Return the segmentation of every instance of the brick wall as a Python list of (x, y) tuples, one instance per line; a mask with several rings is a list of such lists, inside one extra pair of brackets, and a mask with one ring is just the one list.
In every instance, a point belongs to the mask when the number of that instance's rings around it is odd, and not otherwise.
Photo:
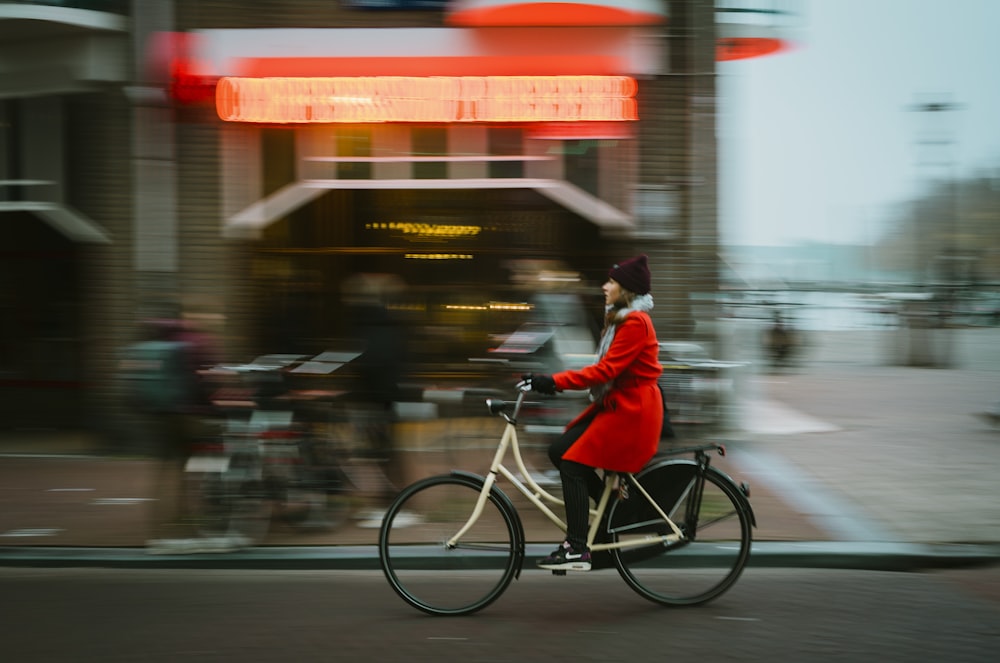
[(111, 238), (111, 244), (80, 245), (83, 267), (80, 287), (83, 338), (81, 364), (86, 387), (82, 392), (84, 419), (81, 426), (103, 434), (111, 440), (121, 441), (121, 411), (117, 404), (120, 399), (115, 378), (118, 351), (132, 338), (137, 304), (134, 294), (131, 247), (132, 227), (132, 176), (130, 152), (131, 136), (130, 105), (120, 90), (104, 93), (66, 96), (67, 118), (67, 203), (102, 227)]
[(635, 245), (650, 254), (654, 296), (657, 304), (653, 315), (661, 340), (696, 339), (712, 342), (711, 333), (696, 325), (696, 314), (689, 303), (691, 292), (714, 292), (717, 248), (717, 175), (715, 129), (716, 96), (715, 75), (714, 2), (708, 1), (675, 0), (669, 3), (670, 19), (666, 34), (667, 73), (650, 80), (640, 81), (640, 183), (664, 185), (677, 196), (677, 218), (668, 225), (679, 232), (675, 239), (644, 241)]

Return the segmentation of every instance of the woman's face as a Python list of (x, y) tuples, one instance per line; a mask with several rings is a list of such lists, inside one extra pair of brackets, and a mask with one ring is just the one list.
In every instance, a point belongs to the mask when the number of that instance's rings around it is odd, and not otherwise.
[(605, 297), (605, 306), (611, 306), (617, 303), (622, 296), (623, 290), (619, 283), (613, 279), (609, 278), (607, 282), (602, 287)]

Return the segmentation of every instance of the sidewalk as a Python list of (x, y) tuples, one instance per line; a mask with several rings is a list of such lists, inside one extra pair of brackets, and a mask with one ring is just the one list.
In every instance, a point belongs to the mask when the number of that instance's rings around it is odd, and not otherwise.
[[(811, 347), (801, 366), (779, 375), (745, 375), (738, 430), (723, 436), (729, 453), (717, 463), (737, 480), (748, 480), (758, 523), (751, 562), (754, 566), (828, 566), (848, 568), (905, 569), (972, 565), (1000, 560), (1000, 503), (995, 498), (995, 478), (1000, 472), (1000, 430), (971, 415), (1000, 399), (1000, 329), (955, 331), (955, 368), (929, 369), (886, 366), (882, 355), (891, 331), (825, 332), (811, 336)], [(0, 564), (15, 565), (276, 568), (376, 568), (376, 529), (364, 529), (351, 522), (329, 532), (303, 534), (276, 524), (261, 547), (233, 553), (151, 556), (143, 550), (152, 466), (149, 461), (92, 456), (90, 441), (73, 437), (0, 438)], [(409, 434), (435, 436), (445, 427), (454, 434), (456, 422), (416, 424)], [(545, 553), (552, 543), (545, 533), (533, 538), (529, 531), (529, 555)], [(743, 353), (753, 361), (752, 334), (745, 334)]]

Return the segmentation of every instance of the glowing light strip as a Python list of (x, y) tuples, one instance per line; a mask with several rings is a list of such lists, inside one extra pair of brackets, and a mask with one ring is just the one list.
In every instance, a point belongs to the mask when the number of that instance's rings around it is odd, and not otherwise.
[(482, 227), (473, 225), (452, 225), (404, 222), (376, 222), (366, 224), (365, 229), (370, 230), (392, 230), (399, 231), (406, 235), (416, 235), (420, 237), (436, 237), (453, 238), (465, 236), (476, 236), (482, 231)]
[(444, 305), (444, 310), (470, 310), (513, 311), (526, 311), (534, 309), (533, 305), (526, 303), (518, 303), (496, 302), (491, 301), (484, 305), (467, 304), (467, 305), (454, 304)]
[(262, 123), (368, 123), (391, 122), (545, 122), (630, 121), (638, 119), (635, 96), (637, 85), (633, 78), (622, 76), (480, 76), (458, 77), (386, 77), (277, 78), (221, 78), (216, 87), (216, 106), (219, 117), (226, 121)]
[(404, 259), (437, 260), (472, 260), (473, 256), (469, 254), (439, 253), (420, 254), (414, 253), (404, 253)]

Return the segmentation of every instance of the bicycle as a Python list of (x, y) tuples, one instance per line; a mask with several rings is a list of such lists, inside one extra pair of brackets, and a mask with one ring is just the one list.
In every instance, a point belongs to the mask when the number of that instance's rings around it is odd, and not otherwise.
[[(483, 609), (500, 597), (514, 578), (519, 577), (526, 554), (524, 525), (512, 500), (496, 485), (499, 477), (506, 479), (548, 519), (565, 532), (566, 524), (550, 507), (565, 503), (539, 486), (524, 465), (517, 437), (517, 419), (531, 386), (521, 381), (515, 402), (487, 398), (489, 412), (507, 421), (486, 477), (458, 470), (420, 480), (401, 491), (385, 514), (378, 539), (380, 565), (392, 589), (409, 605), (432, 615), (465, 615)], [(725, 447), (716, 443), (666, 451), (665, 457), (692, 453), (693, 459), (658, 458), (637, 473), (604, 472), (604, 491), (592, 511), (587, 543), (592, 552), (593, 569), (615, 567), (626, 584), (644, 598), (666, 606), (700, 605), (721, 595), (736, 582), (747, 563), (756, 520), (749, 499), (749, 485), (736, 483), (727, 475), (711, 465), (710, 450), (725, 456)], [(520, 477), (502, 463), (510, 450)], [(462, 583), (447, 582), (461, 572)]]
[[(334, 420), (338, 392), (316, 391), (294, 391), (284, 388), (279, 367), (255, 368), (251, 374), (250, 387), (229, 388), (215, 400), (219, 418), (218, 432), (197, 444), (186, 464), (184, 498), (196, 532), (203, 539), (237, 541), (240, 548), (263, 542), (274, 519), (300, 531), (335, 529), (346, 520), (356, 487), (346, 473), (347, 454), (331, 431), (343, 426), (342, 420)], [(239, 370), (228, 369), (226, 375), (242, 376)]]

